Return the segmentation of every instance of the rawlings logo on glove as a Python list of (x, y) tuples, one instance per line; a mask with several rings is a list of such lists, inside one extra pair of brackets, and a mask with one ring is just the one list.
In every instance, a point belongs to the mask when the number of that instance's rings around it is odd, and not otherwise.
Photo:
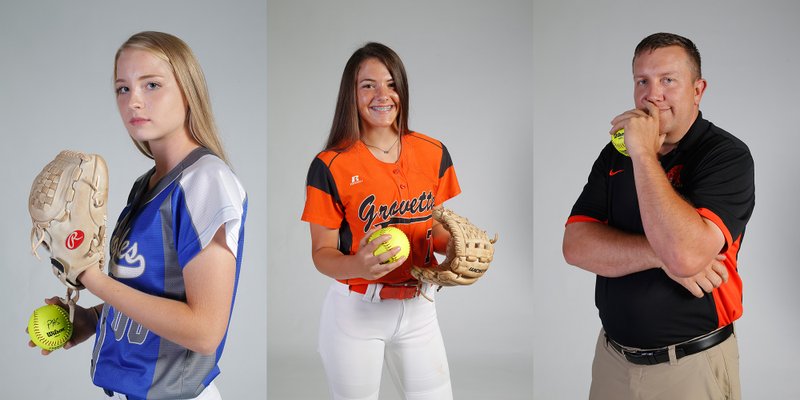
[(68, 235), (66, 242), (66, 246), (69, 250), (73, 250), (79, 246), (83, 241), (84, 237), (84, 233), (80, 230), (76, 230)]
[(441, 264), (428, 268), (413, 266), (411, 273), (417, 280), (440, 286), (469, 285), (473, 283), (485, 273), (493, 259), (494, 249), (493, 245), (497, 240), (497, 234), (494, 239), (490, 239), (485, 231), (479, 229), (465, 218), (443, 208), (433, 209), (433, 218), (442, 224), (451, 234), (451, 238), (447, 245), (446, 258)]
[[(32, 252), (39, 259), (37, 250), (41, 244), (49, 251), (54, 273), (67, 288), (67, 302), (72, 310), (78, 298), (77, 292), (83, 288), (77, 277), (88, 268), (96, 267), (103, 270), (104, 266), (106, 219), (106, 206), (108, 190), (108, 173), (105, 161), (101, 156), (65, 150), (59, 153), (37, 176), (32, 184), (28, 206), (33, 225), (31, 232)], [(76, 290), (76, 295), (72, 299), (72, 292)]]

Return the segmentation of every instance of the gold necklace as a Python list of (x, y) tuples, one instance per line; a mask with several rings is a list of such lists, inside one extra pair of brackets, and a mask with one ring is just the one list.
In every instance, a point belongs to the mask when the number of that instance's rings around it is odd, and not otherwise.
[(362, 140), (361, 140), (366, 146), (371, 147), (377, 149), (381, 151), (385, 154), (388, 154), (391, 149), (397, 144), (400, 138), (400, 137), (399, 133), (398, 136), (394, 143), (387, 149), (385, 150), (379, 147), (372, 145), (369, 144)]

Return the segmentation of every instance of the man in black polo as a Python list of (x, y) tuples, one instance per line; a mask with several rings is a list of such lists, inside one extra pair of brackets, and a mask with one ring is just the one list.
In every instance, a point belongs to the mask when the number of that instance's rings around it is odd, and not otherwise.
[(633, 54), (634, 108), (614, 117), (610, 133), (623, 129), (628, 158), (608, 144), (593, 165), (588, 181), (573, 208), (565, 229), (563, 251), (568, 263), (597, 274), (595, 300), (603, 326), (595, 351), (590, 399), (740, 399), (738, 351), (732, 323), (742, 315), (742, 283), (737, 271), (737, 256), (754, 204), (754, 163), (745, 143), (704, 119), (698, 107), (707, 84), (701, 73), (700, 56), (692, 41), (674, 34), (656, 33), (642, 40)]

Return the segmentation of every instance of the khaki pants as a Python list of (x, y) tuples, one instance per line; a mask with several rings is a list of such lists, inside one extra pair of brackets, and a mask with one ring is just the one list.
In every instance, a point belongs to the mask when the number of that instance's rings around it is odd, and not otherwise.
[(594, 361), (592, 367), (592, 381), (589, 398), (591, 400), (740, 400), (739, 365), (738, 345), (734, 334), (722, 343), (702, 352), (681, 358), (675, 364), (665, 363), (654, 365), (639, 365), (628, 362), (624, 357), (607, 343), (602, 328), (596, 346)]

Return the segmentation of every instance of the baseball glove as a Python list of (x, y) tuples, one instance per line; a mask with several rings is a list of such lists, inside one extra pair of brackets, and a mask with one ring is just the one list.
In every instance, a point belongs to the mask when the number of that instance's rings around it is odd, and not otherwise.
[[(78, 280), (79, 275), (88, 268), (104, 268), (106, 217), (106, 206), (108, 190), (108, 174), (106, 162), (101, 156), (65, 150), (59, 153), (37, 176), (32, 184), (28, 206), (33, 225), (31, 232), (32, 252), (39, 259), (37, 250), (41, 244), (49, 251), (53, 272), (67, 288), (67, 301), (72, 311), (78, 298), (78, 291), (85, 287)], [(74, 291), (76, 296), (72, 297)]]
[(497, 234), (494, 239), (490, 239), (485, 231), (478, 228), (463, 217), (443, 208), (433, 209), (433, 219), (441, 223), (450, 233), (451, 237), (446, 248), (446, 259), (439, 265), (425, 268), (413, 266), (411, 272), (417, 280), (440, 286), (471, 285), (486, 272), (493, 258), (494, 248), (493, 244), (497, 241)]

